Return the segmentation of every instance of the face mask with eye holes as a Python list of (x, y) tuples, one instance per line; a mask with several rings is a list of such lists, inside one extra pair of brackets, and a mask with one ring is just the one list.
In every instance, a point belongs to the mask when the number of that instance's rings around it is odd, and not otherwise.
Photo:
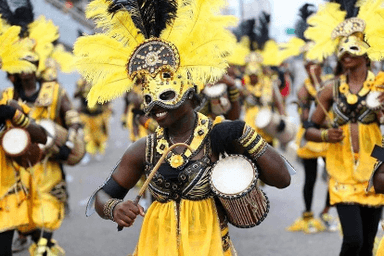
[(352, 55), (353, 56), (361, 56), (367, 53), (367, 51), (369, 47), (370, 46), (359, 38), (353, 35), (350, 35), (350, 36), (342, 38), (339, 44), (337, 54), (339, 60), (344, 54), (348, 53)]
[(148, 113), (155, 105), (159, 106), (166, 109), (174, 109), (179, 107), (187, 98), (190, 91), (195, 91), (194, 86), (191, 79), (187, 74), (183, 75), (178, 72), (178, 74), (173, 74), (172, 71), (167, 70), (163, 70), (154, 77), (150, 76), (146, 76), (142, 77), (142, 88), (144, 100), (144, 111)]

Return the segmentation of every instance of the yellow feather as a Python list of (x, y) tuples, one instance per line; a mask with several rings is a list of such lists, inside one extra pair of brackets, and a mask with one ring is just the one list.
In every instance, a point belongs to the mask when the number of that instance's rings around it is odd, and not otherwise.
[(366, 24), (366, 27), (364, 31), (365, 39), (370, 46), (367, 53), (370, 59), (375, 61), (379, 61), (383, 59), (384, 55), (384, 46), (383, 42), (384, 36), (384, 0), (364, 0), (364, 2), (360, 3), (360, 7), (358, 17), (364, 20)]
[(279, 66), (282, 62), (283, 61), (282, 58), (280, 50), (279, 52), (279, 47), (277, 43), (273, 40), (268, 40), (265, 44), (263, 51), (261, 53), (263, 60), (262, 64), (266, 66)]
[(331, 37), (332, 32), (335, 27), (345, 19), (346, 12), (340, 10), (340, 5), (336, 3), (327, 3), (320, 6), (318, 12), (307, 19), (308, 24), (310, 25), (304, 34), (307, 39), (311, 40), (315, 43), (313, 47), (308, 51), (307, 56), (308, 59), (323, 61), (323, 59), (328, 57), (332, 55), (335, 51), (338, 44), (339, 40), (332, 40)]
[(39, 57), (39, 66), (37, 71), (38, 73), (46, 69), (45, 64), (46, 59), (50, 56), (54, 48), (52, 43), (59, 38), (59, 32), (58, 27), (54, 25), (54, 23), (50, 20), (46, 20), (45, 16), (41, 16), (29, 25), (29, 37), (35, 41), (36, 45), (34, 50)]
[(303, 51), (303, 49), (306, 44), (306, 42), (305, 41), (301, 39), (296, 37), (292, 37), (289, 41), (289, 42), (278, 45), (282, 48), (281, 52), (281, 56), (283, 60), (283, 61), (293, 56), (295, 56), (300, 55)]
[(63, 45), (59, 44), (54, 48), (54, 49), (51, 56), (59, 65), (60, 66), (60, 70), (65, 73), (69, 73), (73, 71), (75, 69), (74, 64), (74, 56), (72, 53), (68, 52), (65, 50)]
[(178, 5), (177, 18), (172, 26), (168, 26), (161, 35), (161, 37), (174, 43), (182, 57), (180, 61), (180, 68), (185, 68), (192, 73), (195, 83), (202, 83), (213, 82), (221, 77), (225, 72), (227, 64), (223, 56), (228, 56), (233, 50), (236, 40), (233, 34), (225, 28), (236, 24), (237, 19), (231, 16), (224, 16), (219, 13), (220, 9), (225, 6), (226, 2), (222, 0), (179, 0)]
[(25, 41), (20, 41), (18, 36), (20, 32), (21, 28), (17, 26), (11, 26), (5, 31), (0, 35), (0, 56), (2, 63), (2, 69), (10, 73), (15, 73), (26, 72), (28, 73), (36, 70), (36, 67), (31, 63), (22, 59), (31, 53), (30, 52), (28, 46)]

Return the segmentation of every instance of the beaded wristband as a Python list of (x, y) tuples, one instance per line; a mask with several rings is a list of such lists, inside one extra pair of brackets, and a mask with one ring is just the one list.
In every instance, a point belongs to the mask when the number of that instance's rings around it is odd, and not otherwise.
[(114, 221), (113, 212), (114, 209), (118, 203), (123, 202), (123, 200), (114, 198), (110, 198), (112, 199), (108, 199), (103, 208), (103, 212), (105, 216), (106, 217), (111, 220)]
[(328, 134), (328, 130), (322, 130), (321, 133), (321, 140), (324, 142), (328, 142), (329, 140)]
[(239, 92), (238, 88), (234, 87), (231, 87), (228, 92), (229, 96), (230, 102), (234, 102), (238, 100), (239, 98), (240, 93)]
[(265, 141), (254, 129), (247, 125), (246, 124), (243, 131), (243, 135), (237, 141), (245, 148), (252, 158), (253, 160), (257, 160), (260, 156), (264, 154), (266, 150), (268, 144)]
[(30, 119), (23, 113), (20, 110), (16, 109), (16, 111), (12, 119), (12, 124), (18, 127), (23, 128), (27, 127), (30, 123)]

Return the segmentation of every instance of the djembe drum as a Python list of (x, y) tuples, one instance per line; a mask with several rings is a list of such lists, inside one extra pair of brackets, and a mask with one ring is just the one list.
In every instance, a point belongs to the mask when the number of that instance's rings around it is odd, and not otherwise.
[(226, 114), (229, 110), (231, 108), (231, 104), (228, 96), (227, 89), (227, 85), (224, 83), (220, 83), (212, 85), (207, 85), (205, 86), (203, 91), (202, 92), (209, 100), (211, 108), (212, 113), (216, 114), (214, 115), (219, 115)]
[(42, 153), (39, 147), (36, 143), (32, 143), (29, 133), (25, 129), (19, 128), (11, 128), (5, 132), (1, 140), (1, 144), (6, 155), (15, 161), (19, 165), (25, 168), (31, 167), (40, 161)]
[(258, 174), (256, 166), (247, 158), (241, 155), (231, 155), (223, 158), (215, 163), (211, 170), (210, 177), (210, 183), (213, 193), (218, 197), (226, 212), (229, 222), (233, 225), (240, 228), (249, 228), (260, 224), (266, 217), (269, 211), (269, 200), (265, 194), (257, 185)]

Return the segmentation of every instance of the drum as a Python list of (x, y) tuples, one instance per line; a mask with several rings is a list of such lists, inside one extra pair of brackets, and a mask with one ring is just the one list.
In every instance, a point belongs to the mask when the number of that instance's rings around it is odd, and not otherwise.
[[(263, 130), (267, 134), (279, 140), (281, 144), (286, 144), (295, 139), (297, 131), (297, 125), (290, 121), (285, 117), (281, 116), (277, 113), (273, 112), (268, 108), (263, 108), (258, 113), (255, 120), (255, 124), (258, 128)], [(284, 129), (280, 131), (278, 129), (282, 121), (284, 124)]]
[(257, 169), (253, 163), (247, 158), (241, 155), (231, 155), (223, 158), (215, 163), (210, 172), (210, 185), (213, 192), (219, 199), (225, 209), (229, 222), (233, 225), (240, 228), (249, 228), (260, 224), (266, 217), (269, 211), (269, 200), (265, 194), (257, 185), (258, 174)]
[(383, 105), (378, 99), (379, 95), (383, 92), (377, 91), (370, 91), (367, 96), (366, 100), (367, 104), (367, 107), (373, 110), (378, 110), (382, 108), (383, 106)]
[(67, 140), (68, 132), (65, 128), (57, 124), (51, 120), (49, 119), (42, 119), (39, 123), (40, 126), (44, 128), (47, 133), (47, 141), (45, 145), (40, 144), (41, 149), (47, 154), (47, 153), (56, 154), (59, 152), (59, 147), (60, 147), (65, 144)]
[(275, 112), (272, 112), (269, 108), (265, 107), (260, 110), (257, 115), (255, 119), (255, 124), (258, 128), (263, 130), (265, 133), (273, 137), (276, 137), (277, 133), (278, 133), (277, 128), (279, 126), (280, 122), (281, 119), (279, 114)]
[(32, 166), (39, 162), (42, 155), (42, 153), (38, 145), (34, 143), (31, 143), (30, 135), (25, 129), (19, 128), (11, 128), (5, 132), (1, 140), (1, 144), (6, 155), (16, 161), (21, 167), (27, 168)]
[(84, 139), (84, 134), (82, 129), (79, 129), (74, 139), (73, 147), (69, 156), (65, 164), (72, 165), (70, 166), (75, 165), (81, 161), (81, 160), (84, 156), (86, 152), (86, 149)]
[(210, 85), (206, 85), (203, 91), (203, 94), (208, 97), (210, 101), (211, 109), (212, 113), (216, 115), (221, 115), (227, 113), (231, 107), (231, 103), (230, 103), (227, 91), (227, 85), (224, 83), (217, 83), (219, 84)]

